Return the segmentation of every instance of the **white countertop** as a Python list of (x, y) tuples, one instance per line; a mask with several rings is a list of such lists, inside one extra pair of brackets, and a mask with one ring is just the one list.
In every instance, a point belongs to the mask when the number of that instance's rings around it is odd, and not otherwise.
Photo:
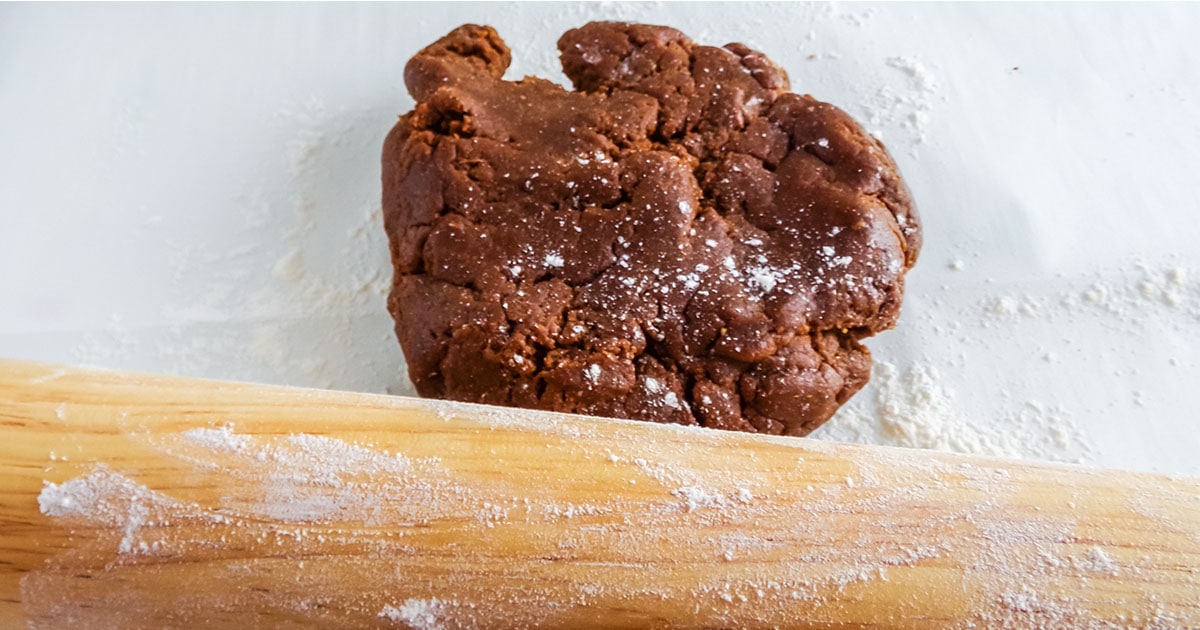
[(1200, 386), (1200, 198), (1193, 189), (1200, 160), (1200, 50), (1192, 42), (1200, 4), (645, 5), (459, 4), (416, 5), (0, 5), (0, 356), (212, 377), (379, 392), (411, 393), (383, 299), (390, 273), (379, 213), (379, 145), (396, 116), (413, 105), (402, 84), (402, 67), (412, 53), (464, 21), (492, 24), (514, 49), (513, 77), (536, 73), (561, 81), (554, 42), (562, 31), (592, 19), (627, 19), (675, 26), (705, 44), (741, 41), (767, 53), (791, 73), (793, 88), (839, 105), (884, 135), (915, 195), (925, 224), (925, 250), (910, 278), (901, 324), (868, 343), (883, 366), (872, 384), (820, 435), (1085, 461), (1122, 468), (1200, 475)]

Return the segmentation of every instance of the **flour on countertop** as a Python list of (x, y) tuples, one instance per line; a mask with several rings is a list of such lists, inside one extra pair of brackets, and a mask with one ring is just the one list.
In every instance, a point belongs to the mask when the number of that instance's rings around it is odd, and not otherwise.
[(914, 88), (918, 93), (929, 94), (935, 93), (938, 88), (937, 79), (930, 69), (921, 62), (911, 57), (904, 56), (888, 58), (887, 65), (900, 70), (906, 74), (912, 79)]
[(1048, 318), (1063, 324), (1077, 323), (1082, 318), (1114, 321), (1122, 327), (1124, 333), (1134, 335), (1146, 333), (1140, 328), (1155, 317), (1167, 316), (1166, 324), (1180, 330), (1200, 324), (1200, 282), (1195, 281), (1187, 268), (1170, 265), (1159, 268), (1140, 262), (1133, 262), (1128, 269), (1096, 274), (1094, 278), (1073, 283), (1056, 295), (1001, 295), (991, 298), (984, 304), (985, 324), (993, 324), (1017, 317), (1031, 317)]
[(887, 361), (875, 361), (869, 390), (853, 399), (826, 425), (819, 430), (819, 437), (835, 440), (1004, 457), (1083, 462), (1090, 459), (1091, 449), (1081, 430), (1062, 412), (1035, 401), (1026, 401), (1014, 410), (998, 411), (999, 418), (986, 418), (972, 422), (958, 411), (936, 367), (919, 363), (902, 370)]
[[(1200, 285), (1191, 269), (1175, 264), (1151, 265), (1137, 261), (1072, 277), (1059, 276), (1047, 285), (1058, 288), (1039, 294), (986, 287), (972, 306), (970, 299), (957, 300), (963, 306), (954, 310), (945, 306), (920, 314), (931, 321), (932, 341), (960, 345), (962, 360), (938, 363), (917, 360), (902, 365), (877, 356), (870, 383), (813, 436), (821, 438), (1012, 457), (1074, 462), (1094, 462), (1097, 448), (1080, 423), (1088, 414), (1101, 413), (1117, 417), (1122, 403), (1139, 407), (1147, 404), (1148, 396), (1137, 383), (1140, 377), (1136, 360), (1143, 347), (1191, 338), (1200, 333)], [(1116, 366), (1113, 374), (1131, 384), (1124, 390), (1114, 390), (1110, 398), (1097, 400), (1098, 409), (1067, 408), (1054, 402), (1054, 392), (1039, 388), (1038, 375), (1074, 369), (1083, 379), (1105, 365)], [(1030, 355), (1016, 375), (1025, 377), (1030, 385), (997, 384), (990, 389), (987, 408), (964, 404), (951, 382), (970, 380), (972, 368), (966, 357), (977, 354), (988, 358), (1017, 348)], [(1061, 345), (1021, 348), (1021, 333), (1032, 333), (1055, 331), (1064, 338)], [(976, 379), (1005, 370), (1005, 365), (980, 365)], [(1078, 336), (1105, 338), (1106, 343), (1081, 346), (1075, 342)], [(1172, 356), (1168, 365), (1178, 366), (1181, 362)], [(1188, 346), (1177, 348), (1186, 357)]]
[(240, 209), (219, 244), (171, 239), (177, 290), (165, 295), (162, 317), (173, 325), (131, 330), (117, 315), (107, 331), (89, 333), (75, 351), (75, 362), (188, 375), (318, 387), (413, 393), (406, 378), (384, 302), (391, 275), (378, 195), (378, 145), (395, 118), (390, 107), (349, 111), (331, 107), (316, 98), (281, 106), (275, 123), (288, 138), (272, 166), (289, 174), (289, 191), (265, 189), (250, 181), (244, 194), (230, 202)]
[[(918, 146), (927, 142), (930, 117), (937, 103), (945, 100), (945, 96), (940, 95), (939, 82), (933, 70), (924, 63), (911, 56), (899, 56), (886, 59), (887, 67), (896, 70), (905, 77), (906, 81), (902, 86), (886, 83), (859, 105), (858, 110), (871, 134), (877, 138), (884, 138), (885, 130), (898, 130), (906, 137), (900, 138), (908, 144), (910, 157), (919, 156)], [(896, 141), (888, 131), (886, 141)]]

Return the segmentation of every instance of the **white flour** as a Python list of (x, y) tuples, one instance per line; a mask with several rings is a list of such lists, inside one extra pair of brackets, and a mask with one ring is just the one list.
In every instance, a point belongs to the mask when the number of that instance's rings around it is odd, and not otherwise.
[[(109, 331), (89, 333), (75, 351), (74, 362), (192, 375), (333, 388), (410, 393), (384, 303), (391, 276), (380, 211), (378, 145), (395, 117), (390, 108), (347, 111), (331, 108), (313, 97), (302, 103), (281, 106), (277, 124), (291, 137), (276, 166), (288, 173), (289, 191), (274, 191), (252, 184), (233, 202), (239, 208), (220, 242), (177, 243), (169, 262), (174, 271), (174, 290), (163, 296), (162, 317), (172, 325), (133, 330), (116, 314)], [(138, 365), (153, 358), (154, 368)]]
[[(1100, 378), (1096, 373), (1101, 366), (1117, 366), (1111, 375), (1132, 382), (1144, 381), (1137, 367), (1140, 352), (1147, 348), (1200, 334), (1200, 285), (1188, 269), (1174, 264), (1158, 267), (1133, 262), (1122, 268), (1099, 270), (1079, 278), (1058, 278), (1056, 291), (1047, 294), (990, 292), (972, 303), (969, 298), (953, 309), (943, 307), (932, 327), (937, 343), (960, 344), (964, 358), (977, 352), (998, 357), (1016, 347), (1034, 355), (1020, 362), (1020, 373), (1036, 377), (1020, 387), (993, 385), (989, 405), (982, 413), (960, 403), (950, 382), (969, 380), (970, 363), (962, 359), (940, 365), (926, 360), (900, 365), (877, 358), (870, 385), (813, 436), (850, 441), (1012, 457), (1077, 462), (1096, 462), (1098, 449), (1080, 422), (1098, 420), (1085, 414), (1121, 417), (1119, 396), (1127, 396), (1134, 407), (1146, 406), (1149, 397), (1137, 386), (1113, 391), (1103, 408), (1075, 409), (1054, 401), (1060, 396), (1045, 385), (1066, 371), (1074, 371), (1082, 378)], [(1054, 330), (1075, 332), (1058, 347), (1018, 347), (1007, 340)], [(1180, 368), (1190, 351), (1187, 345), (1175, 347), (1176, 356), (1168, 355), (1167, 364)], [(1076, 338), (1105, 338), (1105, 344), (1080, 346)]]
[(443, 603), (436, 598), (426, 600), (410, 599), (398, 608), (388, 605), (379, 613), (379, 617), (385, 618), (391, 621), (405, 624), (414, 630), (440, 630), (444, 628), (440, 620), (443, 607)]
[(916, 364), (902, 371), (891, 363), (879, 361), (874, 365), (870, 389), (847, 405), (820, 433), (819, 437), (844, 441), (1006, 457), (1069, 461), (1087, 461), (1091, 449), (1079, 428), (1066, 416), (1037, 402), (1027, 401), (1015, 412), (989, 427), (970, 421), (955, 407), (951, 394), (940, 384), (942, 380), (936, 368), (923, 364)]
[[(184, 442), (162, 446), (177, 456), (192, 461), (205, 461), (211, 452), (231, 455), (239, 464), (229, 473), (257, 492), (243, 493), (236, 502), (239, 512), (247, 516), (292, 522), (316, 522), (338, 519), (377, 523), (394, 519), (400, 509), (404, 520), (418, 522), (443, 516), (446, 510), (468, 499), (448, 478), (436, 459), (414, 460), (398, 454), (392, 455), (321, 436), (298, 434), (271, 443), (234, 432), (230, 425), (215, 429), (193, 429), (183, 433)], [(475, 508), (482, 516), (483, 506)]]
[(735, 503), (748, 504), (754, 497), (751, 492), (743, 488), (727, 495), (719, 492), (714, 492), (704, 488), (695, 486), (684, 486), (674, 491), (674, 494), (682, 500), (688, 512), (706, 508), (725, 508)]
[(168, 504), (169, 500), (151, 491), (123, 475), (102, 467), (87, 476), (71, 480), (62, 484), (47, 483), (37, 499), (42, 513), (52, 517), (86, 518), (111, 525), (118, 525), (134, 531), (144, 522), (144, 518), (132, 519), (134, 513), (142, 514), (142, 509), (134, 507), (151, 505), (160, 506)]
[[(60, 484), (46, 483), (38, 498), (39, 509), (45, 515), (61, 519), (68, 523), (86, 523), (103, 525), (118, 533), (117, 553), (123, 555), (145, 555), (159, 551), (162, 543), (140, 536), (143, 529), (169, 526), (173, 518), (186, 518), (199, 515), (199, 510), (146, 487), (134, 480), (103, 465), (97, 465), (90, 474)], [(206, 521), (213, 524), (227, 523), (226, 519), (216, 514), (205, 514)]]
[[(925, 64), (910, 56), (888, 58), (885, 65), (896, 70), (906, 78), (907, 85), (895, 86), (889, 83), (882, 86), (857, 109), (871, 134), (890, 143), (903, 142), (908, 145), (910, 157), (918, 157), (918, 146), (927, 142), (928, 127), (933, 110), (944, 98), (939, 97), (939, 84), (935, 73)], [(901, 130), (903, 135), (895, 137), (884, 132), (884, 128)], [(892, 150), (897, 151), (902, 148), (893, 144)]]
[(219, 428), (196, 428), (184, 432), (184, 436), (192, 441), (217, 451), (234, 452), (244, 452), (252, 442), (251, 437), (234, 433), (231, 426), (226, 425)]

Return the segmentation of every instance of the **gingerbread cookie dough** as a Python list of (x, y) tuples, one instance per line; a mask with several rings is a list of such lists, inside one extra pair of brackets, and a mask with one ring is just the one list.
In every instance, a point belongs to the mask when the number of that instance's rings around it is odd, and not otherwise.
[(916, 260), (922, 233), (908, 192), (884, 146), (837, 107), (789, 91), (788, 75), (765, 56), (742, 45), (701, 46), (672, 28), (622, 23), (592, 23), (564, 34), (557, 45), (574, 92), (539, 78), (504, 81), (511, 52), (491, 27), (463, 25), (416, 55), (406, 66), (405, 83), (418, 105), (392, 128), (383, 151), (383, 209), (395, 273), (389, 305), (414, 384), (421, 396), (776, 434), (804, 435), (825, 421), (867, 381), (872, 358), (860, 340), (896, 324), (906, 272)]

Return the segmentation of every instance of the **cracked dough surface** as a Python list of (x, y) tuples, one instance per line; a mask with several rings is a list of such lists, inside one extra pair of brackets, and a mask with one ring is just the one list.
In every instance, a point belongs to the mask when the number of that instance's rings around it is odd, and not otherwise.
[(383, 153), (383, 208), (395, 274), (388, 303), (414, 384), (421, 396), (767, 433), (802, 435), (814, 430), (866, 383), (872, 358), (860, 340), (895, 325), (905, 277), (920, 249), (920, 227), (910, 196), (884, 146), (835, 106), (789, 92), (788, 75), (763, 55), (739, 44), (701, 46), (671, 28), (599, 21), (565, 33), (558, 44), (574, 92), (542, 79), (502, 80), (512, 55), (491, 27), (462, 26), (415, 55), (406, 66), (405, 81), (417, 104), (388, 134)]

